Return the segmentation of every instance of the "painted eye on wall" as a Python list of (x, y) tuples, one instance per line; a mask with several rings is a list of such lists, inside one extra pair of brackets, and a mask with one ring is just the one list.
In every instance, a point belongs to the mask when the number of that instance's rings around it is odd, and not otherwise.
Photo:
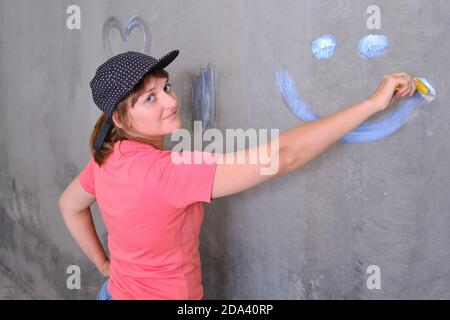
[[(358, 44), (358, 51), (361, 57), (365, 59), (371, 59), (379, 57), (385, 54), (389, 48), (389, 38), (383, 35), (371, 34), (361, 39)], [(320, 37), (313, 41), (311, 45), (311, 49), (316, 59), (321, 60), (328, 59), (335, 54), (337, 45), (336, 36), (329, 34)]]
[(311, 45), (311, 49), (316, 58), (319, 60), (327, 59), (331, 57), (335, 53), (336, 49), (336, 37), (333, 35), (329, 34), (320, 37), (314, 41)]
[(365, 37), (359, 42), (358, 47), (359, 54), (365, 59), (371, 59), (379, 57), (386, 53), (389, 47), (389, 37), (382, 35), (378, 35), (372, 34), (374, 35), (369, 35)]

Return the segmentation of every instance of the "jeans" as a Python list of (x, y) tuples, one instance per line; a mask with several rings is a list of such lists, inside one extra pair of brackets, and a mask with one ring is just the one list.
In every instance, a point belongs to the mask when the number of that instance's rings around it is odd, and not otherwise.
[(112, 298), (107, 286), (108, 285), (108, 281), (107, 279), (101, 288), (97, 296), (97, 300), (112, 300)]

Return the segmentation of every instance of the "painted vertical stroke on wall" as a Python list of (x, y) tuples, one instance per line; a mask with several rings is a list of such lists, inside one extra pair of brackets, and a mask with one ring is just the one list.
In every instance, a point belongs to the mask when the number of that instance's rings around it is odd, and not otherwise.
[[(382, 139), (391, 135), (405, 124), (410, 119), (413, 112), (420, 106), (427, 102), (417, 91), (413, 96), (402, 100), (400, 104), (391, 111), (385, 116), (380, 119), (371, 121), (367, 121), (363, 123), (354, 130), (343, 137), (340, 141), (347, 144), (355, 144), (371, 142)], [(313, 112), (300, 96), (297, 91), (294, 84), (285, 67), (282, 67), (276, 74), (276, 81), (280, 92), (284, 102), (291, 112), (304, 122), (309, 122), (322, 118)]]
[(190, 103), (191, 117), (192, 121), (202, 121), (202, 129), (204, 130), (215, 127), (218, 121), (218, 115), (216, 95), (216, 82), (217, 76), (215, 68), (212, 64), (208, 64), (207, 67), (202, 67), (198, 73), (192, 75), (192, 83), (190, 99)]

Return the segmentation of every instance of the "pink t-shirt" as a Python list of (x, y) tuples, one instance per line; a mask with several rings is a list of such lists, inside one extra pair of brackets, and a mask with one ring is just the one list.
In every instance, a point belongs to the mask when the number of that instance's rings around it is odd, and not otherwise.
[(203, 295), (199, 249), (199, 237), (203, 216), (203, 202), (211, 203), (212, 188), (218, 158), (210, 153), (197, 151), (183, 151), (194, 161), (195, 156), (204, 156), (209, 158), (200, 164), (175, 164), (171, 158), (171, 151), (158, 149), (152, 146), (131, 140), (123, 140), (115, 143), (113, 152), (102, 166), (98, 166), (92, 158), (81, 172), (79, 178), (80, 183), (86, 191), (96, 196), (96, 200), (108, 232), (108, 243), (110, 254), (110, 275), (108, 288), (113, 299), (201, 299)]

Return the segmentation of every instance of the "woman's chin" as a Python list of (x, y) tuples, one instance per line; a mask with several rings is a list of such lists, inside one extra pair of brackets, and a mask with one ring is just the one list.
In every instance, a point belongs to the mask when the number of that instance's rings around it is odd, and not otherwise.
[(176, 130), (180, 128), (181, 128), (181, 121), (179, 117), (177, 117), (177, 118), (173, 120), (171, 125), (170, 126), (171, 128), (169, 133), (171, 133)]

